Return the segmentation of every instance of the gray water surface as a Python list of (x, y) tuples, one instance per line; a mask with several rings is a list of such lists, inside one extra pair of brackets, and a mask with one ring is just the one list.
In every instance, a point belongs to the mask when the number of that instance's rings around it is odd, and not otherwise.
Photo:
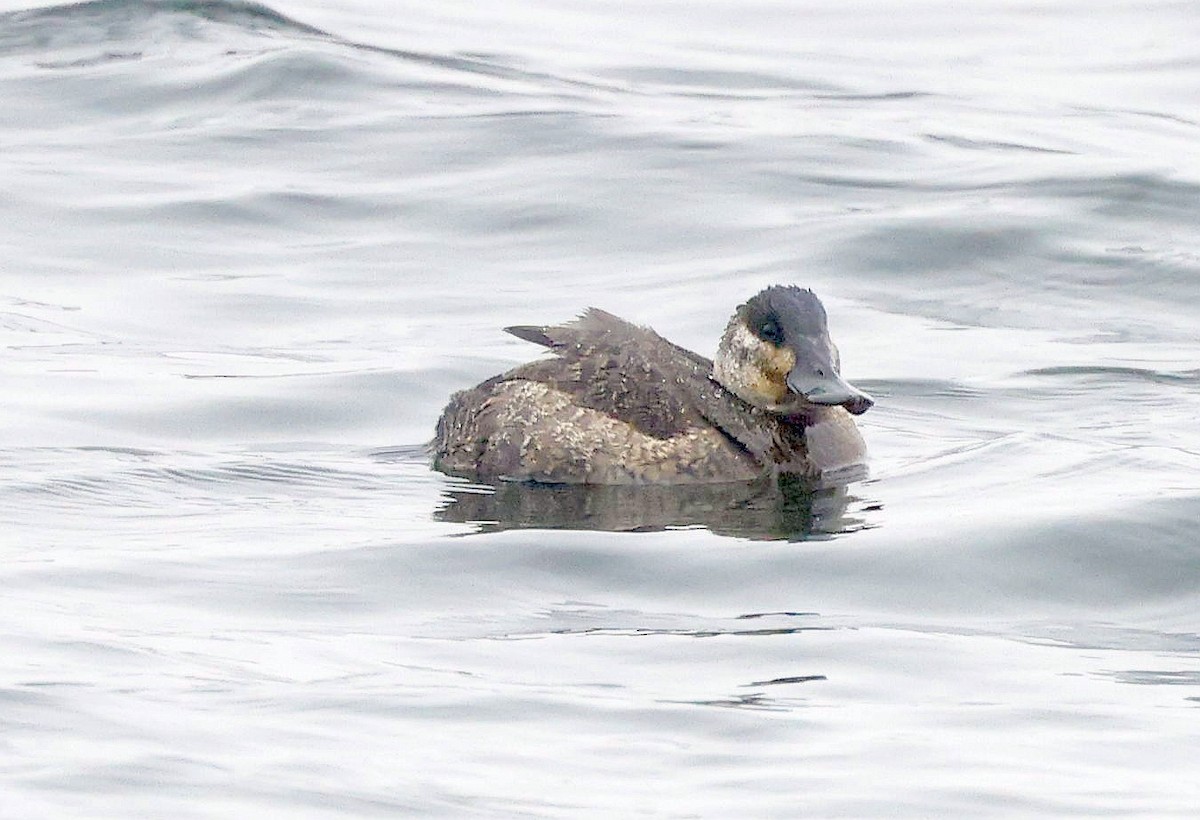
[[(627, 817), (1195, 816), (1200, 809), (1200, 209), (1200, 13), (1187, 2), (699, 2), (430, 4), (104, 0), (35, 9), (0, 1), (0, 458), (0, 817)], [(449, 395), (539, 353), (501, 327), (564, 320), (595, 304), (709, 356), (734, 305), (772, 282), (810, 286), (824, 299), (846, 376), (879, 400), (860, 422), (872, 454), (872, 479), (815, 499), (745, 488), (688, 495), (498, 491), (431, 472), (423, 447)]]

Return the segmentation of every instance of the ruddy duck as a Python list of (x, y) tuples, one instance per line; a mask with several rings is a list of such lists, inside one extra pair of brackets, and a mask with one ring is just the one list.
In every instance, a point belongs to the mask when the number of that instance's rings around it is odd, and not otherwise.
[(556, 357), (527, 363), (453, 396), (438, 422), (433, 448), (435, 469), (472, 478), (575, 484), (706, 483), (744, 481), (779, 473), (797, 474), (826, 483), (859, 478), (865, 474), (865, 445), (851, 417), (871, 408), (874, 400), (842, 379), (838, 351), (829, 337), (825, 310), (814, 292), (793, 286), (772, 286), (739, 306), (725, 329), (714, 362), (671, 343), (650, 330), (593, 307), (576, 320), (559, 326), (514, 326), (505, 329), (517, 337), (549, 348)]

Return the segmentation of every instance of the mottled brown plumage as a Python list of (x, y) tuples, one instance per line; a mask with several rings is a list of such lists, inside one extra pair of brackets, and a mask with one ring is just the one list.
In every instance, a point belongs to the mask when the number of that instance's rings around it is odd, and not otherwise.
[[(735, 395), (712, 378), (714, 363), (653, 333), (594, 307), (572, 322), (561, 326), (507, 328), (515, 336), (550, 348), (555, 357), (525, 364), (454, 396), (439, 421), (434, 445), (434, 466), (446, 472), (473, 477), (546, 482), (613, 484), (742, 481), (776, 471), (814, 476), (863, 464), (864, 447), (851, 418), (842, 407), (809, 403), (796, 395), (781, 414), (779, 402), (763, 398), (760, 407)], [(730, 326), (762, 313), (756, 300), (767, 300), (766, 308), (793, 320), (787, 312), (808, 310), (817, 297), (795, 288), (771, 288), (754, 298), (756, 310), (748, 314), (744, 304)], [(768, 384), (768, 393), (787, 392), (788, 371), (776, 369), (741, 379), (741, 396), (758, 397), (746, 384)], [(763, 357), (752, 351), (734, 350), (723, 340), (721, 355), (741, 372)], [(758, 337), (753, 328), (738, 337), (742, 346), (768, 345), (760, 353), (777, 354), (777, 346)], [(824, 334), (824, 309), (813, 332)], [(870, 400), (857, 391), (854, 400), (869, 406)]]

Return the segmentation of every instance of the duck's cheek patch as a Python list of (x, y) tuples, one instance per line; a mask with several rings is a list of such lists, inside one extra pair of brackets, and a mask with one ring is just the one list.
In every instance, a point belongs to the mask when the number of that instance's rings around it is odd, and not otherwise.
[(759, 354), (761, 359), (760, 367), (765, 376), (778, 384), (780, 390), (786, 391), (786, 377), (796, 365), (796, 357), (794, 352), (787, 348), (781, 348), (765, 343), (760, 346)]
[(787, 348), (779, 348), (767, 343), (759, 341), (753, 353), (752, 375), (749, 380), (751, 388), (760, 400), (756, 403), (768, 406), (781, 405), (787, 400), (789, 391), (786, 381), (787, 375), (795, 365), (795, 354)]
[(788, 392), (786, 382), (771, 373), (759, 373), (753, 380), (751, 385), (753, 390), (762, 398), (762, 403), (768, 405), (777, 405), (783, 402)]

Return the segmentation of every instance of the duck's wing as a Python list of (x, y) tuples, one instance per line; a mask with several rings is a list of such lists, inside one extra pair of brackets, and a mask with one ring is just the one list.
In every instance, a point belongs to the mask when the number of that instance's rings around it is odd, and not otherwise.
[(519, 378), (544, 383), (568, 395), (573, 404), (602, 412), (656, 438), (666, 439), (703, 425), (703, 418), (687, 398), (697, 382), (706, 381), (711, 362), (675, 345), (647, 328), (639, 327), (605, 311), (593, 307), (572, 322), (551, 326), (520, 326), (505, 328), (511, 334), (549, 349), (557, 358), (532, 362), (506, 374), (506, 378)]
[(541, 345), (555, 353), (557, 358), (529, 363), (504, 376), (542, 382), (570, 395), (574, 403), (609, 414), (648, 435), (665, 439), (698, 428), (715, 426), (752, 454), (759, 463), (769, 463), (777, 446), (776, 425), (760, 417), (761, 413), (733, 396), (711, 379), (712, 361), (672, 343), (651, 330), (633, 324), (603, 310), (591, 308), (574, 321), (556, 326), (513, 326), (505, 329), (519, 338)]

